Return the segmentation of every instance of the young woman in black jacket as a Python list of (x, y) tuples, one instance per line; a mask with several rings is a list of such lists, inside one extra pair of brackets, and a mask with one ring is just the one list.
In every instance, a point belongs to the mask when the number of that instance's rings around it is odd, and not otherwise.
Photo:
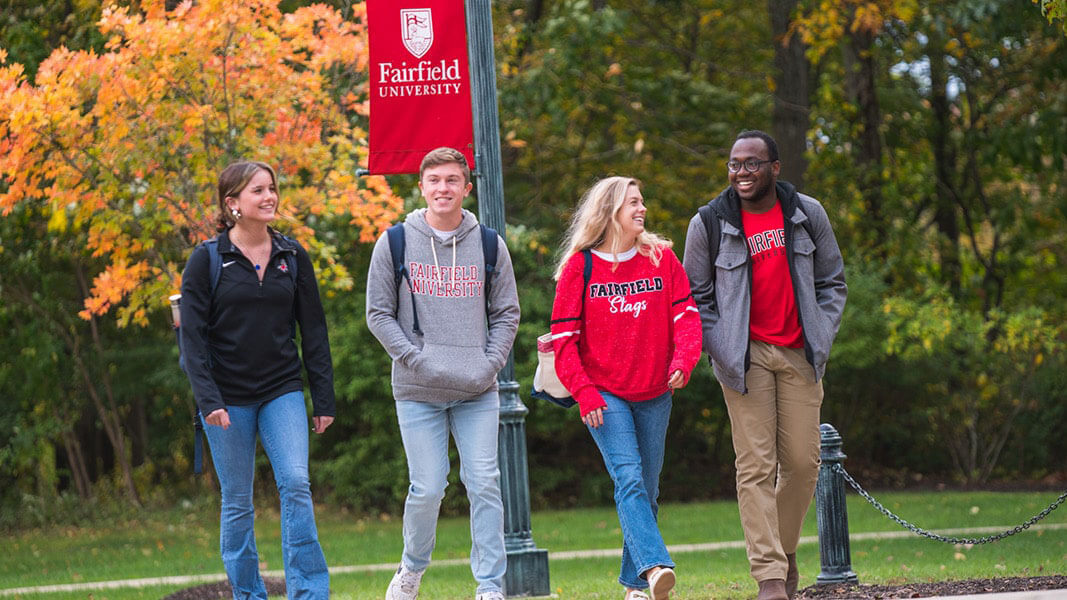
[[(301, 354), (312, 395), (314, 432), (323, 433), (335, 419), (332, 367), (326, 324), (312, 265), (306, 252), (297, 242), (279, 234), (268, 225), (276, 218), (279, 199), (276, 174), (270, 166), (259, 162), (237, 162), (223, 169), (218, 181), (219, 235), (194, 250), (183, 272), (180, 311), (183, 361), (203, 423), (222, 491), (221, 526), (221, 554), (235, 597), (267, 600), (253, 530), (254, 510), (252, 496), (257, 436), (272, 465), (280, 496), (283, 558), (289, 597), (329, 598), (329, 575), (317, 535), (308, 475), (308, 422), (301, 373)], [(298, 325), (301, 333), (301, 353), (297, 352), (294, 336)]]

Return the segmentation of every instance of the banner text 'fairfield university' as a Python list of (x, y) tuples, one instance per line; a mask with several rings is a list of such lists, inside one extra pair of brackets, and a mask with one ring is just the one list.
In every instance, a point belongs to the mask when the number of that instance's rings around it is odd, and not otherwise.
[(369, 171), (373, 174), (417, 173), (422, 157), (433, 148), (448, 146), (463, 152), (473, 168), (473, 134), (464, 6), (463, 0), (367, 0), (370, 74)]

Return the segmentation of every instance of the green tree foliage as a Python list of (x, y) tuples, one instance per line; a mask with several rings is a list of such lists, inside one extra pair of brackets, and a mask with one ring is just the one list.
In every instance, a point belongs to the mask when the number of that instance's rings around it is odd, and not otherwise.
[(885, 305), (889, 326), (887, 345), (890, 355), (899, 355), (914, 368), (922, 370), (924, 409), (933, 432), (946, 443), (954, 466), (967, 483), (984, 483), (991, 477), (1020, 412), (1036, 409), (1039, 403), (1033, 396), (1034, 376), (1046, 359), (1062, 350), (1059, 327), (1049, 322), (1049, 316), (1039, 309), (1027, 308), (1011, 313), (996, 311), (990, 314), (959, 309), (949, 294), (935, 291), (918, 300), (890, 298)]
[(0, 18), (0, 47), (7, 50), (10, 61), (26, 66), (27, 76), (32, 78), (36, 73), (37, 66), (47, 58), (55, 48), (64, 47), (74, 50), (100, 50), (106, 40), (95, 25), (100, 18), (102, 9), (100, 0), (6, 0)]
[[(1067, 168), (1067, 41), (1063, 1), (955, 0), (799, 0), (788, 27), (809, 46), (811, 95), (804, 189), (827, 206), (845, 257), (851, 294), (825, 381), (824, 418), (844, 434), (850, 469), (868, 483), (894, 485), (929, 479), (969, 482), (1056, 477), (1067, 449), (1067, 365), (1061, 349), (1067, 290)], [(643, 180), (651, 229), (672, 237), (680, 254), (687, 224), (697, 208), (726, 186), (725, 160), (734, 135), (743, 128), (774, 128), (774, 36), (769, 9), (790, 3), (748, 3), (732, 0), (507, 0), (494, 4), (508, 236), (523, 308), (514, 369), (530, 411), (527, 420), (531, 495), (537, 508), (611, 502), (611, 483), (577, 414), (526, 398), (535, 364), (534, 337), (547, 329), (554, 286), (551, 276), (561, 233), (580, 195), (599, 176), (624, 173)], [(0, 507), (31, 499), (31, 507), (66, 506), (63, 495), (103, 499), (127, 494), (70, 343), (73, 337), (99, 387), (107, 375), (126, 437), (132, 484), (145, 501), (206, 491), (211, 479), (189, 476), (191, 397), (174, 360), (173, 337), (161, 313), (151, 313), (148, 328), (131, 332), (97, 320), (98, 348), (89, 321), (57, 319), (85, 300), (73, 265), (100, 270), (99, 259), (77, 253), (86, 241), (47, 227), (47, 217), (26, 210), (0, 222), (0, 327), (12, 333), (1, 339), (0, 475), (17, 483), (0, 490)], [(328, 434), (311, 440), (316, 497), (364, 512), (399, 513), (406, 489), (406, 469), (390, 391), (388, 359), (363, 322), (363, 284), (369, 252), (346, 216), (324, 211), (305, 215), (318, 240), (336, 249), (336, 265), (352, 276), (353, 290), (324, 289), (335, 360), (339, 418)], [(733, 493), (733, 454), (720, 389), (703, 360), (688, 387), (676, 395), (662, 488), (663, 499), (687, 500)], [(388, 180), (409, 209), (421, 205), (411, 175)], [(360, 90), (367, 76), (354, 69), (332, 73), (333, 80)], [(463, 486), (451, 485), (443, 506), (450, 511), (464, 510)], [(354, 23), (362, 16), (362, 4), (340, 0), (331, 4)], [(0, 33), (48, 25), (5, 16)], [(100, 48), (87, 38), (68, 35), (62, 41), (73, 49)], [(48, 310), (47, 317), (14, 292), (19, 287)], [(77, 18), (62, 21), (73, 30), (96, 31)], [(261, 460), (259, 481), (270, 486), (269, 466)], [(8, 63), (30, 59), (11, 45)], [(307, 2), (287, 0), (280, 7), (290, 13)], [(59, 37), (40, 41), (46, 57)], [(357, 113), (350, 121), (365, 129), (366, 119)]]

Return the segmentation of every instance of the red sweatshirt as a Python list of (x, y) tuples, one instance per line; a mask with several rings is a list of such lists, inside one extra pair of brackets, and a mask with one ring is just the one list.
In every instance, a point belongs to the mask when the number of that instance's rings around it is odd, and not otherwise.
[(613, 272), (611, 262), (593, 255), (592, 274), (582, 303), (584, 257), (579, 251), (568, 260), (558, 281), (551, 322), (556, 369), (560, 380), (578, 402), (582, 416), (605, 405), (598, 390), (606, 391), (632, 402), (649, 400), (667, 392), (669, 375), (679, 369), (687, 381), (700, 356), (702, 335), (699, 314), (691, 295), (689, 282), (681, 263), (670, 249), (664, 247), (659, 266), (654, 267), (649, 257), (640, 254), (620, 263)]

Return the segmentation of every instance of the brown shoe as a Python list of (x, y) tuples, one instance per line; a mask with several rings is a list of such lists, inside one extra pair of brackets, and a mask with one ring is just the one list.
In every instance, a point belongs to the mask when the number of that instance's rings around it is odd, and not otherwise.
[(759, 590), (757, 600), (790, 600), (786, 593), (785, 584), (783, 579), (771, 579), (758, 582)]
[(794, 597), (797, 591), (799, 579), (799, 575), (796, 558), (796, 553), (786, 554), (787, 562), (787, 573), (785, 579), (785, 585), (786, 593), (791, 600)]

